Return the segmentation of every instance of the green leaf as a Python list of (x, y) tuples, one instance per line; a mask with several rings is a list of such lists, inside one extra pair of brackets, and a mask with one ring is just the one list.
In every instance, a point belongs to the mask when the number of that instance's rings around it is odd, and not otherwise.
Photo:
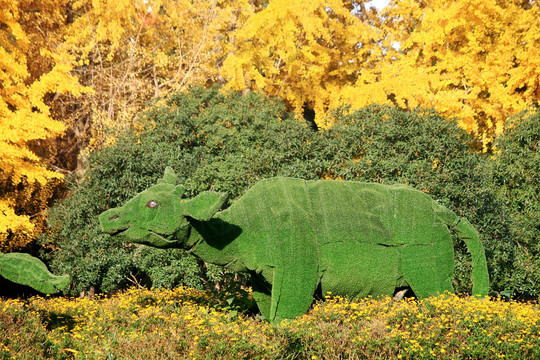
[(16, 283), (29, 286), (43, 293), (50, 294), (56, 293), (63, 290), (70, 284), (70, 275), (56, 276), (49, 272), (45, 264), (37, 258), (25, 253), (9, 253), (7, 254), (0, 254), (0, 275), (9, 280)]

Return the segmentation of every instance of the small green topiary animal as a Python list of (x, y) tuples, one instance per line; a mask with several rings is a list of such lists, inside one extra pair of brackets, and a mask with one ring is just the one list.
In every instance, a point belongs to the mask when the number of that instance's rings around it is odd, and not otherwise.
[(70, 283), (70, 275), (56, 276), (49, 272), (45, 264), (37, 258), (25, 253), (0, 253), (0, 275), (8, 280), (18, 284), (29, 286), (42, 293), (49, 294), (53, 294), (65, 289)]
[(453, 247), (450, 231), (455, 232), (466, 244), (473, 258), (473, 294), (487, 295), (489, 284), (485, 254), (477, 233), (470, 223), (434, 201), (426, 194), (404, 185), (387, 186), (379, 184), (342, 181), (307, 181), (299, 179), (278, 177), (258, 182), (226, 210), (218, 211), (226, 200), (227, 193), (204, 192), (192, 199), (183, 198), (184, 188), (177, 184), (177, 178), (172, 169), (167, 168), (163, 179), (156, 185), (137, 195), (123, 206), (109, 210), (100, 215), (102, 230), (124, 240), (159, 247), (182, 247), (190, 250), (193, 255), (207, 262), (224, 266), (233, 271), (247, 272), (251, 275), (254, 298), (263, 316), (271, 322), (303, 315), (312, 303), (316, 292), (363, 297), (392, 295), (398, 287), (410, 287), (419, 299), (452, 290), (453, 265)]

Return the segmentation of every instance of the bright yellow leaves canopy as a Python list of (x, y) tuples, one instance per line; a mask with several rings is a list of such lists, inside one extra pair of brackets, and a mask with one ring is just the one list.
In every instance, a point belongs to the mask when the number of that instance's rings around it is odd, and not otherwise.
[(364, 9), (363, 2), (339, 1), (327, 1), (273, 0), (266, 8), (250, 17), (242, 28), (235, 33), (234, 52), (225, 60), (222, 73), (228, 82), (228, 87), (238, 90), (248, 88), (260, 90), (268, 94), (285, 98), (289, 105), (300, 112), (305, 103), (316, 110), (315, 120), (320, 127), (331, 125), (323, 123), (327, 110), (343, 102), (357, 108), (372, 103), (396, 104), (404, 108), (420, 106), (431, 107), (448, 116), (458, 116), (464, 128), (478, 135), (491, 138), (502, 131), (508, 115), (519, 111), (539, 100), (540, 50), (540, 12), (538, 3), (486, 0), (475, 1), (469, 0), (448, 1), (442, 0), (403, 1), (395, 0), (380, 16)]
[[(465, 129), (487, 137), (501, 134), (508, 115), (523, 110), (540, 99), (540, 21), (540, 9), (537, 2), (500, 1), (488, 0), (465, 0), (455, 1), (429, 0), (420, 2), (395, 1), (385, 14), (390, 20), (386, 23), (395, 41), (399, 42), (401, 52), (395, 56), (398, 68), (384, 67), (388, 77), (395, 77), (406, 83), (406, 78), (421, 71), (423, 80), (417, 82), (417, 90), (404, 93), (395, 88), (397, 98), (435, 108), (445, 115), (456, 115)], [(392, 71), (399, 68), (401, 72)]]
[(345, 103), (357, 108), (373, 103), (395, 104), (403, 108), (431, 107), (448, 116), (458, 116), (462, 127), (488, 140), (502, 131), (508, 115), (520, 111), (539, 98), (539, 6), (534, 2), (482, 0), (433, 0), (411, 1), (394, 0), (381, 14), (366, 9), (365, 1), (337, 0), (276, 0), (260, 2), (245, 0), (207, 1), (199, 0), (78, 0), (72, 3), (76, 14), (69, 28), (65, 46), (76, 55), (84, 83), (92, 86), (96, 93), (86, 98), (86, 115), (91, 114), (95, 138), (99, 144), (106, 136), (103, 130), (130, 127), (135, 114), (143, 109), (148, 98), (186, 89), (191, 84), (220, 82), (235, 90), (251, 89), (282, 98), (301, 115), (304, 106), (315, 110), (317, 126), (330, 127), (327, 111)]
[(120, 130), (131, 126), (135, 114), (142, 110), (150, 98), (157, 96), (162, 97), (173, 91), (182, 91), (192, 84), (216, 81), (220, 64), (228, 49), (228, 39), (238, 22), (243, 22), (253, 9), (248, 0), (227, 0), (223, 1), (193, 0), (76, 0), (72, 6), (78, 15), (68, 29), (65, 47), (76, 54), (83, 83), (92, 87), (95, 93), (87, 96), (85, 106), (88, 110), (84, 115), (92, 113), (93, 139), (97, 145), (107, 140), (106, 130)]
[(227, 87), (238, 90), (249, 88), (262, 91), (271, 96), (279, 96), (300, 113), (304, 104), (314, 109), (317, 116), (315, 120), (319, 126), (325, 127), (324, 119), (327, 109), (338, 106), (341, 99), (335, 95), (341, 88), (355, 82), (360, 70), (369, 67), (376, 54), (382, 52), (380, 48), (373, 46), (378, 37), (377, 30), (353, 14), (351, 5), (341, 0), (324, 1), (274, 0), (263, 10), (251, 16), (240, 30), (235, 33), (234, 52), (225, 59), (222, 74), (228, 80)]
[[(55, 0), (37, 2), (26, 0), (0, 0), (0, 251), (6, 251), (24, 246), (33, 239), (34, 224), (28, 215), (23, 213), (24, 204), (16, 204), (16, 198), (31, 201), (35, 187), (43, 187), (49, 179), (60, 176), (46, 169), (41, 158), (31, 149), (32, 144), (55, 137), (63, 132), (65, 126), (51, 117), (49, 106), (45, 102), (45, 97), (49, 94), (59, 92), (77, 94), (79, 90), (76, 79), (69, 75), (70, 64), (62, 60), (53, 52), (53, 48), (34, 43), (37, 38), (43, 41), (44, 33), (36, 30), (46, 30), (51, 23), (64, 20), (59, 16), (62, 2)], [(31, 63), (40, 64), (41, 71), (33, 72)], [(30, 10), (37, 12), (41, 15), (34, 18)], [(53, 41), (51, 32), (48, 40)]]

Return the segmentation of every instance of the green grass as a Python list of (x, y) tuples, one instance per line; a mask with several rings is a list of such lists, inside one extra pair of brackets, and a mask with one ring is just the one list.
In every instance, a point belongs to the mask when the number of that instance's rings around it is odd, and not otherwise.
[(254, 316), (247, 316), (223, 309), (229, 307), (230, 298), (186, 288), (179, 288), (173, 291), (157, 290), (131, 290), (109, 297), (99, 297), (95, 299), (70, 299), (58, 297), (35, 297), (28, 300), (0, 300), (0, 359), (291, 359), (540, 359), (540, 313), (538, 304), (485, 300), (448, 294), (420, 301), (407, 300), (396, 302), (389, 298), (351, 301), (338, 297), (315, 304), (308, 314), (295, 320), (284, 322), (274, 327)]

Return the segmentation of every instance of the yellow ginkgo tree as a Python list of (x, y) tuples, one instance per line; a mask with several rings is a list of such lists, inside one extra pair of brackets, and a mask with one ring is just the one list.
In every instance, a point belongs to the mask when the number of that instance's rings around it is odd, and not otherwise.
[(538, 102), (540, 98), (540, 7), (537, 2), (483, 0), (478, 1), (466, 0), (451, 1), (437, 0), (410, 1), (394, 0), (384, 13), (387, 31), (399, 46), (400, 52), (382, 62), (380, 81), (388, 86), (401, 101), (431, 107), (448, 116), (457, 116), (462, 127), (471, 132), (475, 133), (487, 143), (503, 132), (508, 116)]
[(26, 0), (0, 0), (0, 251), (4, 252), (24, 247), (34, 239), (36, 234), (35, 224), (32, 218), (32, 212), (38, 213), (44, 209), (31, 204), (40, 202), (33, 197), (40, 196), (36, 192), (45, 187), (51, 179), (59, 178), (60, 175), (48, 169), (44, 160), (35, 150), (42, 148), (41, 143), (58, 136), (64, 131), (64, 123), (54, 119), (45, 99), (52, 94), (59, 93), (79, 94), (81, 89), (78, 84), (77, 79), (70, 75), (71, 66), (68, 58), (55, 54), (52, 45), (55, 40), (52, 33), (46, 35), (50, 43), (43, 42), (39, 44), (33, 41), (38, 37), (43, 40), (44, 33), (34, 34), (29, 32), (47, 29), (46, 23), (62, 23), (62, 2), (54, 0), (37, 2)]
[(372, 62), (382, 50), (377, 44), (380, 37), (377, 29), (369, 20), (370, 16), (359, 3), (355, 6), (349, 1), (333, 0), (327, 1), (273, 0), (265, 8), (249, 17), (243, 26), (235, 32), (233, 49), (224, 62), (221, 72), (226, 81), (227, 87), (236, 90), (251, 89), (263, 92), (271, 96), (279, 96), (285, 99), (288, 105), (300, 114), (305, 107), (315, 110), (315, 121), (318, 127), (324, 128), (329, 126), (324, 115), (328, 109), (339, 105), (342, 99), (338, 95), (342, 87), (355, 84), (360, 72), (373, 66)]
[(373, 103), (396, 105), (405, 109), (421, 106), (435, 109), (447, 117), (457, 116), (462, 127), (478, 136), (487, 148), (495, 136), (502, 134), (507, 117), (539, 102), (540, 91), (540, 6), (537, 2), (481, 0), (393, 0), (383, 11), (367, 10), (366, 1), (329, 0), (325, 1), (273, 0), (263, 9), (251, 16), (232, 38), (234, 45), (221, 70), (228, 87), (236, 90), (253, 89), (284, 98), (289, 106), (301, 113), (306, 106), (316, 111), (315, 121), (319, 127), (331, 126), (331, 120), (326, 117), (328, 109), (347, 103), (353, 109)]
[(84, 96), (77, 106), (79, 110), (74, 120), (92, 124), (91, 129), (87, 127), (85, 132), (93, 148), (114, 139), (117, 133), (133, 125), (134, 116), (145, 107), (148, 100), (154, 97), (162, 97), (172, 92), (182, 91), (197, 83), (210, 83), (218, 81), (220, 63), (229, 50), (229, 38), (238, 23), (242, 23), (254, 10), (250, 0), (78, 0), (73, 2), (74, 19), (67, 30), (64, 47), (76, 57), (81, 80), (84, 85), (91, 86), (94, 92)]

